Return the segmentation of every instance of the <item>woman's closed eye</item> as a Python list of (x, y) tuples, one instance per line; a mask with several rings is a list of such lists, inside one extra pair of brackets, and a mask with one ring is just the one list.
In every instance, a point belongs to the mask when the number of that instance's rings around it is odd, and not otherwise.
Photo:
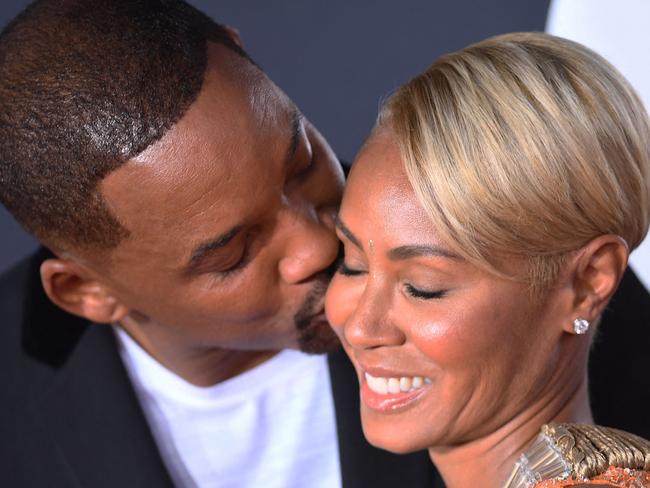
[(411, 297), (422, 300), (430, 300), (443, 298), (446, 294), (447, 290), (442, 289), (436, 290), (426, 290), (414, 287), (413, 285), (407, 283), (405, 286), (406, 291)]
[[(423, 300), (431, 300), (443, 298), (448, 291), (444, 289), (431, 290), (419, 288), (407, 283), (405, 287), (407, 294), (416, 299)], [(360, 269), (354, 268), (346, 264), (342, 257), (337, 267), (338, 273), (344, 276), (351, 277), (363, 275), (367, 271)]]

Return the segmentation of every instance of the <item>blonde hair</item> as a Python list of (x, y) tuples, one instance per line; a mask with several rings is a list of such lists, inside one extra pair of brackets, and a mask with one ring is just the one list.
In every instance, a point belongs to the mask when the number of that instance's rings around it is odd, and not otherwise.
[(618, 71), (596, 53), (574, 42), (541, 33), (516, 33), (498, 36), (440, 58), (430, 68), (397, 90), (385, 103), (379, 116), (378, 127), (389, 127), (397, 137), (408, 177), (418, 198), (440, 233), (440, 238), (471, 262), (498, 274), (504, 274), (503, 259), (515, 255), (527, 258), (530, 267), (525, 277), (535, 288), (553, 283), (565, 257), (599, 235), (614, 234), (623, 238), (632, 251), (643, 239), (648, 230), (650, 208), (650, 124), (639, 97)]

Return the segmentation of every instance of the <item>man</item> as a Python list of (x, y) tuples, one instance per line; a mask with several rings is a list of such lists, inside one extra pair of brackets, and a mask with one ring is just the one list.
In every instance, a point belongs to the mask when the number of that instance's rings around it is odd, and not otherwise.
[(339, 246), (333, 232), (333, 216), (341, 196), (344, 175), (330, 148), (294, 105), (244, 53), (235, 34), (181, 1), (36, 1), (7, 28), (0, 40), (0, 147), (2, 202), (54, 255), (40, 253), (7, 274), (2, 281), (2, 434), (1, 479), (11, 486), (305, 486), (358, 486), (404, 480), (415, 486), (427, 484), (432, 473), (425, 455), (399, 458), (371, 448), (361, 436), (353, 375), (340, 353), (327, 357), (295, 353), (333, 351), (338, 345), (323, 315), (323, 295)]
[(326, 352), (338, 346), (322, 315), (323, 292), (339, 248), (331, 224), (341, 194), (343, 175), (329, 147), (288, 98), (249, 60), (232, 31), (219, 26), (183, 2), (158, 0), (41, 0), (16, 19), (0, 37), (0, 193), (4, 206), (48, 248), (7, 273), (0, 281), (1, 344), (0, 381), (3, 387), (1, 428), (0, 478), (10, 486), (393, 486), (434, 486), (434, 477), (426, 454), (398, 457), (371, 448), (362, 437), (358, 419), (358, 388), (348, 364), (338, 351), (323, 357), (291, 351)]

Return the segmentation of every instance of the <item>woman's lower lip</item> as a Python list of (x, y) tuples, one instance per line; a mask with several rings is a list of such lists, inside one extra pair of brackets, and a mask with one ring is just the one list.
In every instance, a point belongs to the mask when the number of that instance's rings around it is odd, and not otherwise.
[(413, 404), (424, 394), (428, 387), (427, 385), (412, 391), (406, 392), (401, 392), (393, 394), (381, 394), (371, 390), (364, 377), (361, 384), (360, 393), (361, 400), (368, 408), (384, 413), (388, 413), (402, 410), (409, 407)]

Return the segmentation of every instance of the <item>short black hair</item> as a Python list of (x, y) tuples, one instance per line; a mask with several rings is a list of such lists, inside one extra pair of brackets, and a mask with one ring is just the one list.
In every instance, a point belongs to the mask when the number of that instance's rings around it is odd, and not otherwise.
[(207, 42), (222, 43), (242, 56), (248, 57), (233, 41), (224, 28), (193, 7), (180, 0), (40, 0), (33, 2), (0, 33), (0, 200), (23, 227), (52, 249), (112, 249), (130, 234), (110, 212), (99, 193), (99, 184), (108, 174), (161, 138), (182, 116), (200, 93), (207, 64)]

